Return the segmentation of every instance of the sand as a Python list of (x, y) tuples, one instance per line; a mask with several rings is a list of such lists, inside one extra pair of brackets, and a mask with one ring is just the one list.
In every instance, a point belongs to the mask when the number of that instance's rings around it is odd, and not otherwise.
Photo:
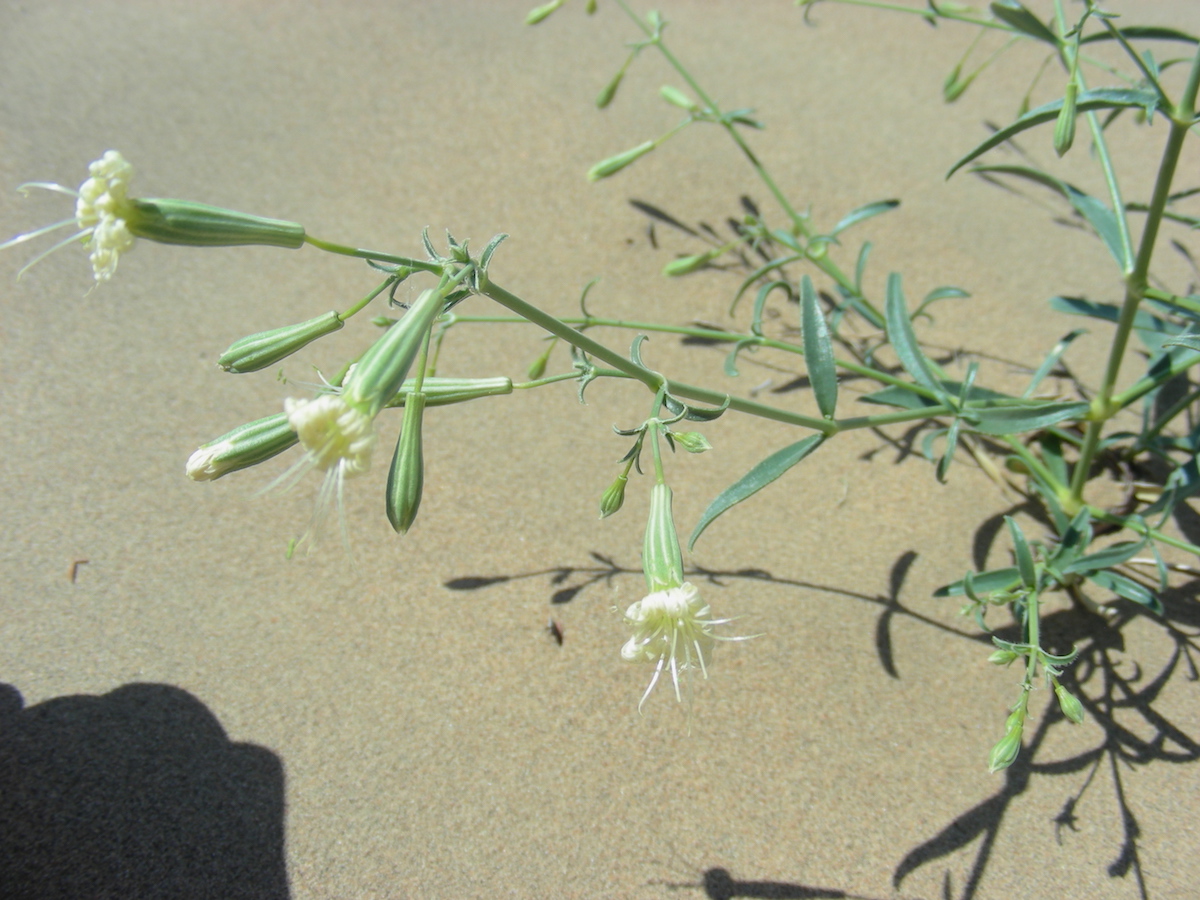
[[(0, 523), (0, 893), (8, 897), (147, 898), (1192, 897), (1200, 880), (1200, 720), (1194, 663), (1195, 587), (1182, 582), (1166, 598), (1171, 629), (1122, 605), (1116, 629), (1053, 601), (1045, 629), (1052, 647), (1085, 647), (1075, 671), (1091, 710), (1083, 726), (1068, 727), (1038, 691), (1022, 757), (1006, 773), (988, 774), (985, 760), (1019, 688), (1019, 673), (988, 665), (988, 639), (934, 590), (972, 567), (1007, 563), (1001, 515), (1031, 512), (962, 455), (941, 487), (905, 428), (845, 434), (709, 529), (685, 563), (729, 633), (763, 636), (718, 647), (708, 682), (695, 682), (689, 716), (661, 689), (637, 712), (650, 671), (620, 662), (624, 608), (643, 594), (639, 552), (650, 478), (632, 478), (625, 510), (599, 523), (596, 504), (629, 443), (611, 432), (645, 417), (647, 395), (631, 384), (593, 383), (581, 407), (570, 383), (429, 412), (426, 487), (418, 524), (400, 539), (381, 515), (386, 452), (369, 475), (347, 484), (348, 555), (334, 530), (314, 552), (285, 560), (287, 541), (306, 529), (317, 483), (261, 494), (292, 457), (203, 486), (183, 477), (189, 453), (238, 424), (273, 412), (304, 387), (218, 371), (214, 360), (238, 336), (350, 306), (378, 280), (362, 263), (306, 250), (176, 248), (142, 243), (98, 289), (78, 248), (57, 253), (16, 282), (27, 249), (2, 252)], [(482, 243), (509, 232), (491, 267), (494, 281), (559, 315), (573, 315), (588, 280), (593, 314), (630, 320), (724, 323), (738, 271), (663, 280), (662, 265), (702, 245), (660, 221), (654, 248), (634, 199), (723, 232), (746, 194), (779, 223), (770, 195), (717, 128), (693, 128), (608, 182), (586, 183), (590, 164), (669, 129), (679, 116), (654, 95), (661, 83), (683, 86), (647, 51), (604, 113), (591, 105), (637, 35), (608, 1), (592, 19), (574, 1), (535, 30), (520, 24), (529, 0), (308, 4), (111, 0), (87, 3), (0, 3), (0, 238), (67, 216), (67, 198), (12, 190), (27, 179), (79, 184), (86, 162), (116, 147), (136, 166), (135, 194), (188, 198), (301, 222), (317, 237), (420, 256), (420, 229)], [(859, 204), (899, 196), (903, 206), (844, 236), (848, 268), (862, 239), (875, 244), (865, 283), (879, 297), (888, 271), (902, 271), (910, 302), (941, 285), (961, 285), (972, 298), (943, 302), (921, 328), (935, 346), (977, 353), (981, 382), (1013, 388), (1076, 321), (1046, 311), (1052, 294), (1120, 297), (1107, 252), (1036, 190), (1016, 194), (945, 170), (995, 123), (1010, 121), (1040, 55), (1024, 48), (1003, 59), (950, 108), (940, 86), (971, 38), (966, 30), (868, 10), (818, 6), (812, 28), (789, 2), (669, 0), (669, 44), (725, 106), (753, 106), (768, 128), (747, 136), (786, 194), (826, 227)], [(715, 449), (667, 459), (681, 529), (689, 532), (713, 496), (769, 453), (805, 435), (783, 425), (729, 415), (704, 429)], [(678, 377), (808, 413), (815, 408), (794, 357), (743, 355), (736, 382), (721, 374), (725, 352), (657, 334), (642, 348), (649, 365)], [(438, 374), (519, 377), (545, 345), (529, 327), (461, 325), (446, 339)], [(1166, 129), (1114, 130), (1128, 197), (1145, 196)], [(358, 351), (372, 326), (358, 321), (283, 366), (300, 383)], [(1096, 191), (1084, 140), (1060, 167), (1043, 129), (1021, 142), (1038, 161)], [(1109, 332), (1096, 324), (1071, 353), (1073, 371), (1094, 386)], [(1200, 7), (1180, 0), (1120, 5), (1200, 33)], [(1186, 285), (1187, 263), (1165, 248), (1162, 277)], [(795, 308), (774, 300), (770, 327), (794, 326)], [(1053, 99), (1062, 75), (1050, 67), (1034, 102)], [(595, 330), (612, 347), (628, 347), (631, 331)], [(1188, 187), (1200, 169), (1194, 148), (1180, 171)], [(388, 417), (380, 443), (394, 442), (399, 416)], [(843, 410), (867, 410), (844, 385)], [(499, 312), (476, 298), (462, 313)]]

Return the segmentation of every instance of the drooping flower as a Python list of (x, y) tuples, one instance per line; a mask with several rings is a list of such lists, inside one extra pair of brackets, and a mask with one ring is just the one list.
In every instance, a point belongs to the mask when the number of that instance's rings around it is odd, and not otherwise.
[(208, 247), (254, 244), (296, 249), (304, 245), (306, 239), (304, 227), (297, 223), (265, 218), (184, 200), (132, 198), (127, 194), (134, 168), (114, 149), (89, 165), (89, 177), (76, 191), (55, 183), (31, 182), (18, 188), (24, 193), (33, 187), (73, 196), (76, 202), (75, 217), (19, 235), (0, 245), (1, 250), (72, 225), (78, 229), (76, 233), (40, 254), (20, 270), (18, 277), (46, 256), (71, 243), (82, 242), (89, 251), (96, 282), (108, 281), (115, 272), (120, 256), (133, 248), (136, 237), (163, 243)]
[(713, 633), (714, 627), (727, 623), (730, 619), (715, 619), (694, 585), (685, 581), (681, 585), (654, 592), (629, 606), (624, 620), (633, 630), (633, 634), (621, 649), (622, 658), (629, 662), (655, 664), (654, 674), (639, 704), (639, 712), (664, 671), (669, 669), (677, 701), (682, 701), (679, 677), (681, 672), (688, 672), (698, 669), (706, 679), (716, 640), (740, 640), (744, 638), (718, 636)]
[(639, 713), (665, 670), (669, 670), (677, 702), (682, 702), (679, 674), (698, 670), (706, 680), (716, 641), (741, 641), (751, 636), (722, 636), (714, 633), (715, 628), (733, 620), (715, 618), (695, 586), (683, 580), (682, 554), (672, 512), (672, 492), (664, 482), (653, 485), (643, 551), (643, 567), (649, 594), (628, 607), (624, 619), (634, 632), (621, 649), (622, 658), (628, 662), (655, 664), (654, 674), (639, 703)]
[(281, 476), (272, 486), (291, 487), (313, 468), (324, 472), (324, 479), (318, 495), (312, 523), (306, 537), (320, 530), (331, 504), (336, 504), (344, 544), (349, 545), (347, 530), (342, 512), (344, 480), (368, 472), (376, 439), (373, 417), (346, 402), (340, 394), (328, 393), (309, 399), (288, 397), (284, 402), (287, 419), (305, 451), (304, 457)]
[(76, 233), (40, 254), (20, 270), (18, 277), (38, 262), (62, 247), (78, 241), (89, 249), (96, 282), (108, 281), (115, 272), (120, 255), (132, 249), (135, 240), (126, 222), (130, 205), (127, 190), (134, 168), (116, 151), (110, 150), (89, 165), (89, 176), (76, 191), (55, 183), (33, 182), (22, 185), (19, 190), (25, 192), (34, 187), (74, 196), (76, 200), (75, 217), (18, 236), (0, 245), (1, 250), (72, 225), (79, 229)]

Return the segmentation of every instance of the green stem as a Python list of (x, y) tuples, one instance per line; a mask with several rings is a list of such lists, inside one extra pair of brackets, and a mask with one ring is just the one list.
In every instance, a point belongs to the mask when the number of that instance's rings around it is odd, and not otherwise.
[(947, 20), (960, 22), (997, 30), (1011, 30), (997, 21), (976, 18), (953, 11), (948, 11), (941, 9), (933, 10), (926, 6), (919, 8), (884, 2), (880, 0), (828, 0), (828, 2), (835, 2), (845, 5), (851, 5), (919, 15), (928, 20), (934, 17)]
[(1103, 509), (1088, 505), (1087, 508), (1094, 519), (1119, 525), (1137, 534), (1149, 537), (1156, 541), (1192, 554), (1200, 556), (1200, 546), (1188, 542), (1174, 537), (1148, 525), (1141, 517), (1131, 517), (1118, 515)]
[(402, 256), (359, 248), (355, 248), (323, 240), (306, 234), (305, 242), (323, 251), (361, 259), (403, 266), (437, 274), (441, 274), (442, 268), (439, 264), (429, 261), (424, 261)]
[(372, 291), (356, 304), (344, 312), (339, 314), (339, 318), (344, 321), (351, 317), (360, 311), (391, 285), (394, 279), (391, 276), (382, 282), (377, 288)]
[[(813, 235), (813, 231), (807, 220), (807, 216), (796, 211), (740, 133), (735, 124), (720, 116), (720, 108), (683, 65), (666, 46), (661, 37), (653, 42), (658, 50), (695, 93), (698, 99), (714, 114), (718, 116), (719, 122), (742, 152), (762, 182), (791, 221), (793, 232), (809, 240)], [(872, 302), (860, 294), (856, 284), (825, 254), (815, 259), (808, 257), (823, 272), (864, 305), (875, 317), (873, 324), (881, 328), (885, 319)], [(650, 26), (632, 11), (625, 0), (616, 0), (619, 6), (631, 20), (649, 37), (654, 37)]]
[(1121, 408), (1113, 405), (1113, 392), (1138, 308), (1147, 291), (1149, 270), (1159, 229), (1185, 138), (1195, 119), (1197, 91), (1200, 87), (1200, 47), (1193, 58), (1186, 86), (1175, 108), (1171, 110), (1169, 131), (1133, 270), (1125, 278), (1126, 290), (1102, 385), (1092, 404), (1092, 416), (1071, 484), (1072, 500), (1077, 504), (1082, 502), (1083, 491), (1105, 422)]
[[(688, 326), (678, 326), (656, 323), (586, 316), (582, 317), (564, 317), (559, 321), (584, 328), (597, 327), (612, 327), (638, 331), (676, 334), (715, 342), (730, 343), (744, 342), (750, 345), (764, 347), (803, 356), (805, 351), (800, 345), (752, 334)], [(933, 391), (877, 369), (835, 357), (834, 363), (846, 371), (889, 385), (903, 389), (935, 401), (938, 395)], [(450, 323), (479, 324), (528, 324), (528, 320), (518, 316), (470, 316), (451, 313), (448, 317)]]
[(1124, 409), (1137, 400), (1188, 369), (1200, 361), (1200, 352), (1174, 358), (1169, 366), (1161, 371), (1156, 372), (1153, 376), (1145, 376), (1125, 391), (1113, 395), (1111, 402), (1114, 409)]

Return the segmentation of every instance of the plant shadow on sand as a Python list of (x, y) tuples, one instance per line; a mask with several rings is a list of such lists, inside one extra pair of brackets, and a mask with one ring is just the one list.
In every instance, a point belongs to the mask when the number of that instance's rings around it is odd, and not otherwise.
[[(1037, 775), (1069, 779), (1071, 793), (1048, 828), (1059, 843), (1077, 827), (1079, 802), (1107, 776), (1122, 829), (1122, 842), (1113, 849), (1107, 872), (1111, 878), (1132, 877), (1134, 896), (1150, 897), (1142, 869), (1139, 823), (1130, 801), (1131, 773), (1150, 764), (1193, 763), (1200, 759), (1200, 736), (1186, 733), (1158, 708), (1163, 692), (1180, 678), (1195, 684), (1200, 678), (1195, 658), (1200, 646), (1200, 583), (1162, 593), (1164, 615), (1159, 623), (1165, 660), (1149, 668), (1125, 654), (1126, 631), (1148, 614), (1135, 604), (1117, 600), (1111, 621), (1073, 607), (1044, 615), (1042, 625), (1048, 648), (1061, 651), (1077, 646), (1080, 655), (1061, 680), (1083, 703), (1088, 719), (1100, 726), (1101, 739), (1088, 749), (1064, 758), (1052, 758), (1050, 736), (1069, 723), (1054, 704), (1049, 704), (1014, 764), (999, 777), (1004, 780), (994, 794), (949, 821), (942, 829), (906, 852), (893, 869), (893, 886), (898, 889), (917, 870), (944, 862), (943, 896), (968, 900), (977, 896), (1007, 813)], [(874, 643), (883, 673), (899, 680), (891, 627), (896, 618), (906, 618), (980, 645), (981, 653), (991, 647), (991, 634), (956, 629), (907, 607), (900, 599), (906, 577), (918, 555), (908, 550), (892, 564), (886, 597), (774, 575), (762, 569), (717, 570), (694, 566), (686, 571), (688, 579), (719, 585), (739, 581), (760, 581), (805, 591), (817, 591), (878, 606)], [(561, 565), (524, 573), (460, 576), (444, 583), (450, 590), (472, 592), (511, 581), (547, 578), (550, 606), (583, 600), (589, 587), (619, 579), (642, 577), (641, 568), (622, 565), (602, 553), (592, 552), (589, 564)], [(858, 897), (852, 892), (772, 881), (740, 881), (723, 868), (709, 867), (698, 883), (672, 885), (703, 889), (709, 898), (762, 897)], [(979, 555), (1001, 530), (991, 519), (980, 527), (975, 545)], [(1021, 640), (1021, 627), (1014, 623), (995, 628), (994, 635), (1009, 641)], [(955, 888), (951, 871), (965, 868), (962, 886)]]

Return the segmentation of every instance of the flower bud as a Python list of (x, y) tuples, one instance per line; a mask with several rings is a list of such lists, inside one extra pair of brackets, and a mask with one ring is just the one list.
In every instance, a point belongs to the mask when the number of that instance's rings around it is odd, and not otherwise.
[(637, 159), (655, 149), (656, 145), (654, 141), (646, 141), (641, 144), (622, 153), (604, 160), (592, 167), (587, 174), (587, 179), (592, 182), (615, 174), (632, 163)]
[(697, 105), (685, 94), (680, 90), (669, 85), (665, 85), (660, 88), (660, 96), (667, 102), (682, 109), (690, 112), (697, 109)]
[(623, 78), (626, 70), (622, 67), (600, 93), (595, 100), (596, 107), (600, 109), (605, 109), (613, 100)]
[(678, 277), (689, 274), (702, 268), (724, 252), (724, 247), (699, 254), (680, 257), (666, 264), (662, 271), (663, 275), (669, 277)]
[(674, 442), (683, 447), (687, 452), (697, 454), (712, 449), (712, 446), (705, 436), (699, 432), (690, 431), (692, 432), (674, 432), (670, 435)]
[(563, 5), (566, 0), (552, 0), (531, 10), (530, 10), (525, 19), (525, 24), (530, 25), (535, 25), (541, 22)]
[(619, 475), (605, 491), (600, 499), (600, 518), (603, 519), (616, 513), (623, 505), (627, 480), (627, 475)]
[(1019, 658), (1019, 654), (1011, 650), (1004, 649), (1000, 649), (993, 652), (988, 658), (988, 662), (998, 665), (1007, 665)]
[(672, 491), (666, 483), (657, 483), (652, 487), (649, 516), (644, 539), (643, 556), (643, 568), (649, 592), (653, 593), (677, 587), (683, 583), (682, 553), (672, 513)]
[(423, 488), (422, 422), (425, 405), (425, 395), (422, 391), (408, 395), (402, 426), (389, 472), (386, 493), (386, 510), (389, 521), (396, 532), (402, 534), (407, 532), (415, 520), (420, 505)]
[(283, 452), (298, 442), (298, 436), (291, 426), (286, 413), (280, 413), (242, 425), (216, 440), (203, 445), (192, 454), (186, 465), (186, 473), (193, 481), (211, 481), (231, 472), (258, 464)]
[(286, 326), (254, 334), (238, 340), (227, 349), (218, 360), (218, 366), (231, 373), (246, 373), (260, 370), (298, 351), (313, 341), (342, 328), (344, 323), (336, 312), (332, 311), (301, 323)]
[(1073, 694), (1060, 684), (1055, 684), (1055, 692), (1062, 712), (1066, 718), (1077, 724), (1083, 723), (1084, 711), (1081, 701)]
[(161, 243), (213, 247), (217, 246), (262, 245), (296, 249), (305, 243), (305, 228), (297, 223), (259, 217), (195, 202), (171, 199), (134, 199), (129, 201), (126, 222), (130, 234)]
[[(423, 384), (426, 408), (470, 401), (484, 397), (511, 394), (513, 389), (511, 379), (501, 376), (489, 378), (473, 378), (425, 377)], [(400, 391), (387, 405), (391, 407), (405, 406), (415, 388), (416, 378), (405, 379)]]
[(1003, 738), (993, 747), (989, 757), (989, 772), (994, 773), (1011, 765), (1019, 753), (1021, 746), (1022, 728), (1018, 726), (1008, 730)]
[(1077, 88), (1076, 84), (1073, 80), (1067, 84), (1064, 101), (1056, 122), (1053, 145), (1057, 156), (1062, 157), (1071, 147), (1074, 139), (1075, 131)]
[(347, 403), (360, 409), (373, 418), (399, 391), (417, 355), (432, 324), (442, 310), (444, 296), (436, 290), (427, 290), (420, 294), (405, 316), (391, 326), (364, 354), (347, 377), (343, 386), (343, 395)]

